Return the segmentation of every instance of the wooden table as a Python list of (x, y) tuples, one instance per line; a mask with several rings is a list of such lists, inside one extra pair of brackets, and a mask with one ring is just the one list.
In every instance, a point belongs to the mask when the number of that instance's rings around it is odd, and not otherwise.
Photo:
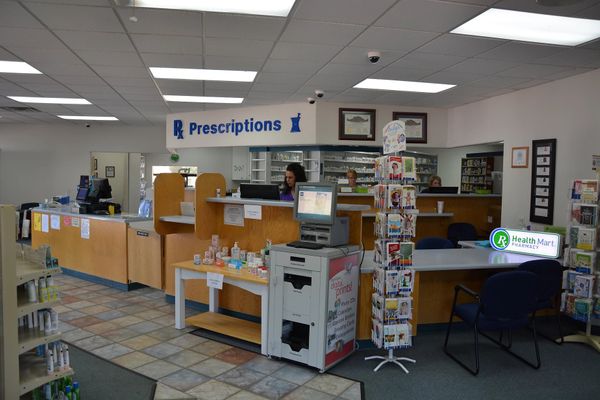
[[(188, 324), (261, 345), (261, 353), (267, 355), (267, 346), (268, 296), (268, 279), (263, 279), (251, 274), (245, 269), (237, 270), (226, 267), (218, 267), (211, 265), (195, 265), (192, 260), (172, 264), (175, 271), (175, 327), (182, 330)], [(184, 281), (194, 279), (206, 279), (209, 272), (224, 275), (223, 282), (243, 289), (261, 297), (261, 324), (225, 315), (219, 313), (219, 289), (209, 287), (209, 311), (185, 319), (185, 288)]]

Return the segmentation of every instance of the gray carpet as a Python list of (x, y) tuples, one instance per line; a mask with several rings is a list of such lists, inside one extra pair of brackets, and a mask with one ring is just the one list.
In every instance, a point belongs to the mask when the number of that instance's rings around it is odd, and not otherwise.
[[(559, 346), (541, 337), (539, 341), (542, 365), (539, 370), (535, 370), (498, 348), (488, 340), (480, 336), (480, 356), (481, 368), (478, 377), (473, 376), (443, 353), (444, 329), (432, 330), (419, 332), (412, 348), (395, 352), (397, 356), (403, 356), (416, 359), (416, 364), (405, 363), (410, 372), (406, 374), (392, 364), (387, 364), (376, 373), (371, 370), (377, 365), (377, 360), (365, 361), (363, 357), (376, 354), (383, 355), (385, 351), (374, 349), (359, 350), (348, 359), (329, 371), (334, 374), (363, 382), (366, 400), (378, 400), (406, 398), (411, 399), (502, 399), (587, 400), (600, 398), (600, 354), (587, 345), (568, 343)], [(462, 359), (469, 362), (473, 361), (473, 335), (463, 328), (453, 332), (450, 339), (455, 355), (464, 355)], [(514, 349), (530, 360), (534, 360), (534, 348), (527, 331), (514, 335)], [(545, 332), (555, 327), (542, 323)], [(567, 326), (567, 333), (573, 329)]]
[(69, 345), (69, 351), (71, 364), (75, 372), (74, 380), (79, 382), (81, 397), (87, 400), (126, 399), (129, 400), (152, 400), (154, 396), (156, 381), (96, 356), (73, 345)]

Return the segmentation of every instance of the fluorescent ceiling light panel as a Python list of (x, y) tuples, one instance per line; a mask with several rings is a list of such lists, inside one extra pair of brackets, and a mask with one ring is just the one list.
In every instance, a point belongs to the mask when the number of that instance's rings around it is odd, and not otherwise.
[(286, 17), (294, 4), (295, 0), (138, 0), (129, 2), (130, 7), (135, 3), (135, 7), (150, 8), (172, 9), (196, 11), (200, 11), (230, 13), (260, 15)]
[(0, 73), (12, 73), (35, 74), (43, 74), (41, 72), (30, 65), (24, 62), (16, 61), (0, 61)]
[(455, 29), (451, 33), (497, 38), (538, 43), (571, 46), (575, 46), (600, 37), (600, 20), (595, 20), (540, 14), (492, 8), (474, 18)]
[(457, 85), (408, 81), (378, 79), (372, 79), (366, 79), (354, 86), (354, 88), (365, 89), (385, 90), (392, 91), (418, 92), (423, 93), (438, 93), (456, 86)]
[(161, 79), (203, 80), (210, 81), (224, 81), (247, 82), (253, 82), (257, 73), (256, 71), (246, 71), (224, 70), (175, 68), (150, 67), (150, 70), (154, 78)]
[(57, 117), (67, 120), (85, 120), (106, 121), (117, 121), (119, 120), (115, 117), (111, 116), (89, 116), (69, 115), (57, 115)]
[(28, 103), (51, 104), (65, 104), (90, 105), (91, 103), (85, 99), (81, 98), (61, 98), (39, 97), (33, 97), (11, 96), (6, 96), (15, 101), (23, 103)]
[(221, 97), (199, 96), (191, 96), (169, 95), (163, 95), (164, 101), (175, 102), (203, 103), (220, 103), (235, 104), (239, 104), (243, 102), (244, 98), (232, 97)]

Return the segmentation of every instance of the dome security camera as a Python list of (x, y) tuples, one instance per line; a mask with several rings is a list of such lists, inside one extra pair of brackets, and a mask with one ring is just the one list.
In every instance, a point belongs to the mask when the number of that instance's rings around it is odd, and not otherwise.
[(307, 100), (309, 104), (315, 104), (316, 100), (312, 97), (308, 97)]
[(320, 90), (315, 90), (315, 94), (317, 98), (322, 98), (324, 95), (324, 91)]
[(90, 128), (91, 126), (91, 124), (90, 123), (86, 123), (85, 126), (86, 128)]
[(374, 64), (378, 62), (380, 62), (379, 61), (381, 57), (381, 53), (378, 51), (369, 51), (367, 55), (369, 62)]

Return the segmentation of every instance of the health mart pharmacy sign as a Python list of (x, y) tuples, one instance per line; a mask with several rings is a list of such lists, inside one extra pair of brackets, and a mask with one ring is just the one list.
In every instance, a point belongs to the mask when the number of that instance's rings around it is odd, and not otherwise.
[(268, 146), (285, 145), (316, 144), (316, 106), (304, 103), (267, 106), (236, 108), (221, 110), (173, 114), (167, 115), (166, 130), (167, 148), (189, 148), (239, 146)]
[(543, 257), (558, 258), (560, 254), (561, 242), (560, 235), (552, 233), (526, 231), (501, 228), (497, 228), (492, 231), (489, 241), (492, 247), (496, 250), (505, 251)]

